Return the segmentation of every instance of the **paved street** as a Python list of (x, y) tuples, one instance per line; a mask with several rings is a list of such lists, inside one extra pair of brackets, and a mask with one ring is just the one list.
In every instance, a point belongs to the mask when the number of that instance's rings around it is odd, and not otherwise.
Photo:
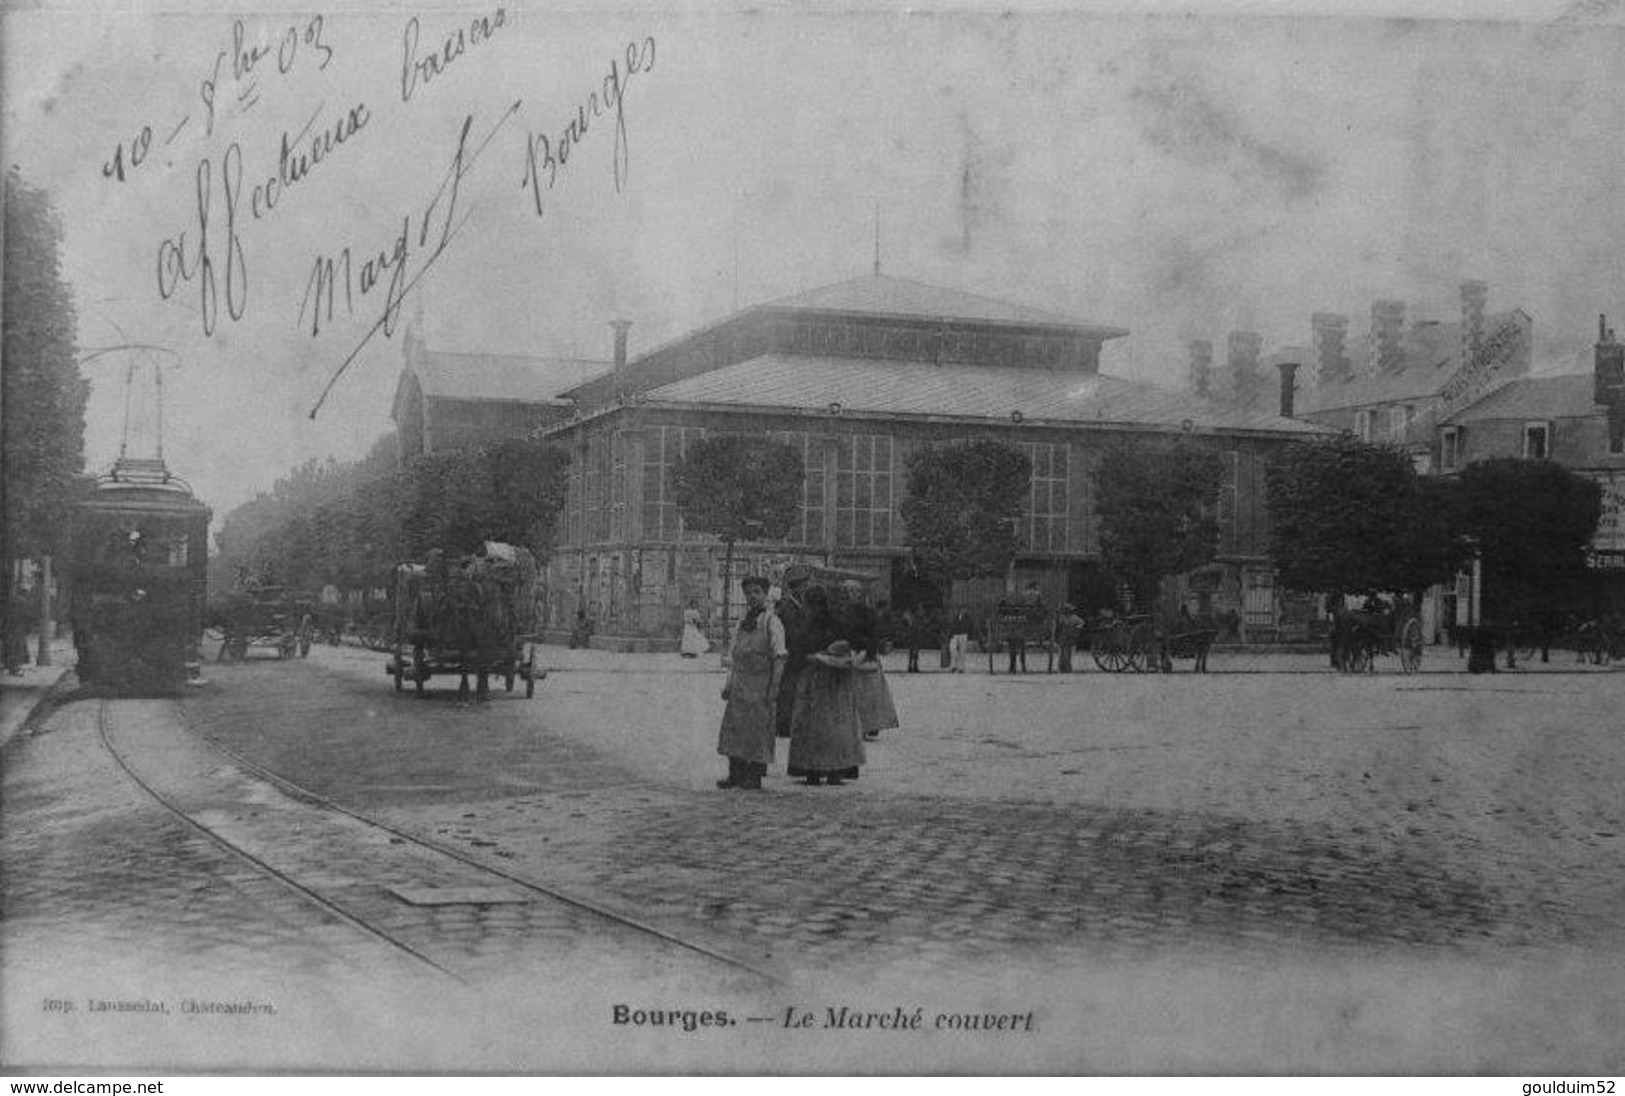
[[(761, 794), (715, 790), (716, 661), (545, 649), (552, 673), (530, 701), (498, 691), (488, 705), (395, 693), (374, 652), (318, 647), (307, 662), (209, 666), (210, 683), (183, 701), (111, 704), (114, 742), (166, 795), (350, 909), (392, 918), (470, 983), (449, 989), (391, 949), (255, 871), (145, 796), (100, 747), (95, 704), (73, 703), (5, 751), (4, 950), (8, 978), (37, 988), (68, 981), (157, 996), (187, 971), (216, 991), (282, 999), (287, 1018), (209, 1040), (99, 1038), (117, 1054), (246, 1063), (262, 1038), (294, 1039), (310, 1062), (350, 1062), (357, 1050), (332, 1024), (332, 1003), (401, 1061), (459, 1061), (479, 1047), (516, 1069), (601, 1064), (610, 1053), (678, 1068), (950, 1068), (1192, 1071), (1528, 1071), (1543, 1064), (1618, 1069), (1617, 1025), (1625, 1005), (1625, 877), (1620, 720), (1625, 674), (1559, 662), (1490, 677), (1466, 676), (1452, 653), (1432, 649), (1423, 675), (1333, 676), (1319, 656), (1213, 656), (1216, 674), (1046, 676), (890, 674), (904, 726), (873, 744), (861, 780), (841, 788), (806, 788), (773, 774)], [(417, 856), (251, 776), (203, 738), (320, 796), (651, 930), (737, 958), (774, 984), (631, 936), (580, 910), (470, 902), (413, 912), (397, 896)], [(618, 1028), (606, 1018), (624, 1000), (779, 1016), (790, 1004), (1036, 1012), (1038, 1035), (947, 1039), (870, 1034), (872, 1051), (762, 1023), (725, 1036)], [(36, 993), (8, 994), (6, 1020), (66, 1053), (88, 1030), (43, 1012)], [(370, 1001), (393, 1021), (381, 1037), (353, 1002)], [(473, 868), (440, 866), (443, 886), (474, 885)], [(402, 1008), (425, 991), (457, 1010)], [(540, 1043), (523, 1035), (543, 1024), (568, 1038)]]

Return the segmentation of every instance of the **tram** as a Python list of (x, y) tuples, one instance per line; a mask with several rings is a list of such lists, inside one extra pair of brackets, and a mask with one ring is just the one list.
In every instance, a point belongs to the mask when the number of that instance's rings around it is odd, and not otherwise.
[(177, 693), (197, 671), (206, 595), (207, 539), (211, 510), (194, 496), (189, 485), (169, 472), (162, 459), (120, 457), (109, 472), (98, 476), (73, 513), (69, 582), (70, 614), (80, 682), (89, 690), (110, 695), (161, 695)]

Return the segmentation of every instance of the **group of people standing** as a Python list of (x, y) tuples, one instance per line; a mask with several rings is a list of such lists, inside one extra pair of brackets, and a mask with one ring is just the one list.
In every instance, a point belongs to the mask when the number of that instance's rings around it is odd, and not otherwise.
[(811, 583), (811, 568), (793, 564), (785, 570), (782, 596), (774, 607), (768, 606), (769, 581), (757, 575), (742, 580), (747, 607), (732, 640), (729, 678), (721, 693), (726, 703), (716, 750), (729, 761), (729, 774), (718, 782), (718, 787), (757, 790), (775, 756), (777, 738), (789, 738), (787, 774), (810, 786), (836, 786), (857, 778), (866, 759), (865, 742), (900, 724), (880, 660), (880, 631), (874, 610), (865, 603), (861, 584), (849, 583), (835, 591)]

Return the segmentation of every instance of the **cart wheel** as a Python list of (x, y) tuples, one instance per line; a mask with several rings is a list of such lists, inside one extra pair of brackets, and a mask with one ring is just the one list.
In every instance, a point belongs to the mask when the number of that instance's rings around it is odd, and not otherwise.
[(1420, 624), (1415, 618), (1411, 618), (1402, 626), (1399, 637), (1399, 655), (1402, 671), (1407, 674), (1412, 674), (1418, 671), (1421, 661), (1423, 646)]
[(1138, 643), (1132, 642), (1125, 654), (1125, 669), (1135, 673), (1145, 672), (1149, 665), (1147, 653)]
[(1092, 652), (1094, 660), (1101, 670), (1114, 673), (1123, 672), (1128, 666), (1127, 653), (1124, 648), (1114, 644), (1101, 644)]

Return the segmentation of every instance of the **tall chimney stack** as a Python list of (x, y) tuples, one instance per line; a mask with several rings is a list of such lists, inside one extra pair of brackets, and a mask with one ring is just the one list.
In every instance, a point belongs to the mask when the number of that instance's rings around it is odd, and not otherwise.
[(1315, 358), (1317, 386), (1324, 389), (1335, 383), (1352, 378), (1352, 370), (1347, 356), (1346, 341), (1349, 322), (1345, 315), (1317, 311), (1311, 316), (1312, 336), (1312, 348)]
[(1190, 343), (1190, 383), (1192, 391), (1199, 396), (1206, 397), (1211, 395), (1211, 389), (1213, 346), (1210, 340), (1195, 340)]
[(1371, 349), (1370, 374), (1375, 375), (1399, 369), (1403, 363), (1403, 340), (1406, 306), (1402, 300), (1379, 300), (1373, 303), (1371, 313)]
[(624, 377), (627, 361), (628, 332), (633, 322), (623, 318), (609, 321), (614, 333), (614, 373), (616, 394), (620, 395), (623, 391)]
[(1615, 340), (1613, 331), (1607, 327), (1605, 315), (1599, 318), (1599, 340), (1594, 349), (1594, 403), (1613, 408), (1625, 403), (1625, 346)]
[(1460, 362), (1464, 364), (1471, 361), (1483, 345), (1485, 309), (1488, 291), (1487, 284), (1481, 281), (1463, 281), (1460, 286), (1461, 302), (1461, 335)]
[(1279, 413), (1282, 418), (1293, 418), (1295, 409), (1296, 371), (1300, 368), (1300, 363), (1289, 361), (1277, 362), (1280, 378)]
[(1258, 333), (1247, 331), (1233, 331), (1228, 336), (1228, 365), (1232, 387), (1232, 394), (1236, 402), (1244, 406), (1251, 407), (1256, 405), (1261, 394), (1261, 380), (1258, 371), (1262, 340)]

